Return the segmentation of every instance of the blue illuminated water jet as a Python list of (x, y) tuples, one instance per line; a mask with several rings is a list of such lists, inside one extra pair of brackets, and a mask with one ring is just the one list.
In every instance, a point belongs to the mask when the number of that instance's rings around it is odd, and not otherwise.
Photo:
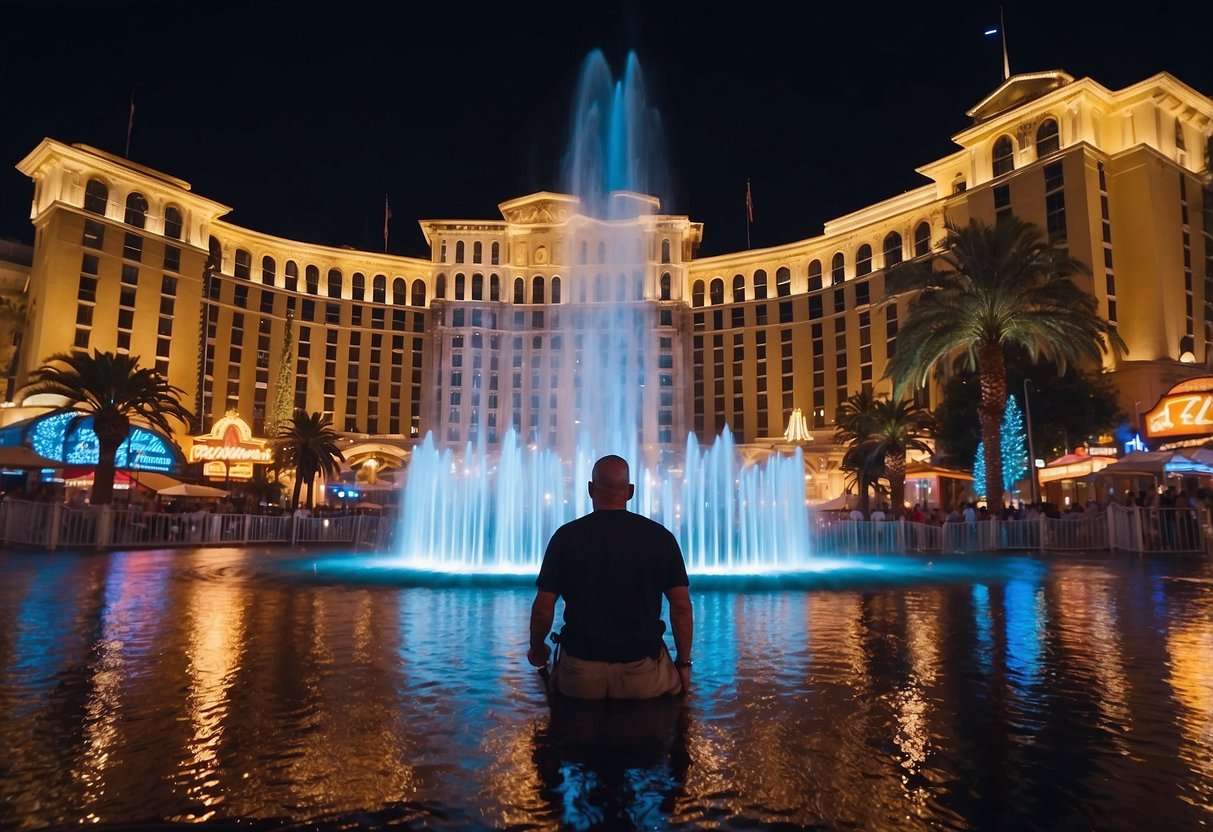
[(578, 197), (578, 217), (564, 228), (567, 252), (593, 252), (598, 256), (571, 256), (563, 275), (568, 295), (561, 301), (558, 328), (514, 332), (536, 342), (530, 367), (558, 374), (562, 384), (549, 391), (555, 419), (539, 425), (533, 409), (525, 423), (521, 406), (507, 392), (500, 397), (500, 425), (514, 425), (496, 443), (488, 440), (485, 417), (461, 449), (443, 446), (430, 434), (414, 449), (407, 474), (397, 552), (406, 566), (456, 573), (533, 573), (538, 569), (547, 540), (560, 525), (591, 510), (586, 488), (594, 461), (605, 454), (618, 454), (630, 461), (637, 494), (628, 508), (662, 522), (680, 539), (690, 571), (702, 574), (782, 572), (806, 568), (810, 553), (802, 454), (771, 455), (763, 463), (745, 464), (728, 429), (704, 447), (691, 432), (673, 436), (674, 424), (659, 424), (658, 416), (690, 381), (675, 375), (683, 360), (668, 345), (678, 334), (669, 322), (662, 326), (653, 264), (656, 239), (651, 216), (658, 213), (666, 168), (662, 157), (660, 117), (648, 104), (638, 59), (629, 53), (622, 78), (615, 79), (602, 52), (593, 52), (583, 64), (574, 105), (564, 172), (564, 190)]

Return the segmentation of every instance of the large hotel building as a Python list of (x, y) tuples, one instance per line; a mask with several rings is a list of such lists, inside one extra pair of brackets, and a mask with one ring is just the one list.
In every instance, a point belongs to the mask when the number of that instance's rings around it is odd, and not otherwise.
[[(931, 257), (949, 221), (995, 220), (1009, 212), (1038, 225), (1092, 268), (1085, 284), (1129, 348), (1105, 359), (1127, 414), (1156, 401), (1173, 383), (1213, 365), (1213, 249), (1207, 217), (1206, 150), (1213, 127), (1213, 100), (1164, 72), (1119, 91), (1054, 70), (1013, 76), (971, 109), (972, 124), (954, 136), (956, 152), (918, 167), (926, 184), (826, 223), (821, 235), (769, 248), (697, 258), (702, 226), (685, 216), (663, 214), (656, 200), (628, 193), (633, 219), (612, 223), (581, 215), (576, 197), (544, 192), (503, 202), (499, 219), (422, 221), (430, 258), (426, 260), (286, 240), (225, 222), (228, 206), (192, 192), (189, 183), (90, 147), (45, 140), (17, 165), (34, 185), (31, 219), (36, 229), (17, 379), (23, 380), (51, 354), (75, 349), (129, 352), (154, 365), (186, 392), (201, 420), (175, 438), (182, 447), (234, 410), (260, 435), (284, 384), (294, 407), (327, 413), (348, 437), (353, 466), (373, 458), (384, 471), (406, 464), (410, 447), (430, 431), (439, 443), (458, 447), (474, 434), (496, 443), (510, 427), (527, 439), (547, 440), (571, 429), (557, 399), (589, 345), (561, 343), (565, 324), (610, 305), (639, 309), (652, 324), (636, 351), (644, 384), (640, 441), (648, 448), (679, 445), (689, 430), (706, 442), (728, 425), (741, 445), (759, 455), (782, 443), (795, 410), (807, 417), (808, 497), (822, 499), (843, 490), (832, 426), (838, 403), (866, 386), (887, 394), (882, 372), (907, 311), (906, 298), (882, 306), (885, 270), (902, 260)], [(29, 415), (29, 407), (16, 406), (2, 422)]]

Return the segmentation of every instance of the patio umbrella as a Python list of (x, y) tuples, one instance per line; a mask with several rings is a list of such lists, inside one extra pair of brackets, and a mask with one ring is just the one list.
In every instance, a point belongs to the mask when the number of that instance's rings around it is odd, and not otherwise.
[(859, 505), (859, 499), (858, 495), (848, 493), (844, 493), (828, 501), (810, 506), (811, 510), (822, 511), (835, 511), (854, 508)]
[(16, 445), (0, 448), (0, 468), (40, 469), (45, 468), (63, 468), (64, 463), (44, 457), (25, 445)]
[(208, 486), (190, 483), (180, 483), (180, 484), (157, 490), (157, 494), (161, 496), (170, 496), (204, 498), (220, 498), (228, 496), (228, 491)]

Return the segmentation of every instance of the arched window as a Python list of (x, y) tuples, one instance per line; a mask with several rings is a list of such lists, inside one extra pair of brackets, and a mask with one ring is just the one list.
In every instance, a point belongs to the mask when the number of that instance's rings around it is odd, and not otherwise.
[(754, 298), (757, 300), (765, 300), (768, 296), (768, 281), (766, 271), (762, 269), (757, 269), (754, 275)]
[(295, 261), (287, 261), (284, 271), (285, 288), (290, 291), (298, 291), (298, 267)]
[(790, 269), (786, 267), (780, 267), (777, 271), (776, 277), (777, 291), (777, 297), (789, 297), (791, 293), (791, 278)]
[(1014, 168), (1014, 146), (1011, 137), (1005, 135), (998, 138), (994, 144), (992, 157), (993, 167), (993, 173), (995, 177), (1011, 172)]
[(553, 276), (551, 283), (551, 302), (558, 305), (561, 301), (561, 278), (558, 276)]
[(271, 257), (267, 256), (263, 256), (262, 265), (262, 284), (271, 286), (275, 284), (276, 268), (276, 261)]
[(693, 283), (692, 290), (692, 307), (702, 307), (704, 304), (705, 291), (703, 281), (698, 280)]
[(738, 274), (733, 277), (732, 300), (735, 303), (745, 301), (745, 278), (743, 274)]
[(618, 274), (616, 280), (615, 303), (624, 303), (627, 298), (627, 278), (625, 274)]
[(605, 302), (609, 296), (609, 288), (606, 275), (600, 273), (596, 275), (594, 286), (594, 302)]
[(1059, 142), (1059, 131), (1057, 121), (1049, 117), (1039, 125), (1036, 135), (1036, 152), (1038, 157), (1043, 157), (1058, 151), (1060, 147)]
[(597, 258), (596, 262), (600, 264), (606, 262), (606, 245), (604, 241), (599, 241), (597, 248)]
[(474, 273), (472, 277), (472, 290), (471, 299), (475, 301), (481, 301), (484, 299), (483, 294), (483, 285), (484, 281), (483, 274), (479, 273)]
[(872, 250), (871, 246), (867, 244), (862, 244), (858, 250), (856, 258), (856, 275), (859, 276), (869, 274), (872, 270)]
[(319, 295), (319, 268), (313, 265), (308, 265), (305, 270), (305, 280), (306, 290), (308, 294)]
[(446, 295), (446, 281), (445, 274), (439, 273), (435, 279), (435, 288), (434, 295), (435, 299), (445, 299)]
[(899, 233), (895, 232), (891, 232), (884, 237), (883, 246), (883, 264), (886, 269), (898, 264), (902, 261), (902, 239)]
[[(1175, 118), (1174, 137), (1176, 150), (1181, 151), (1186, 150), (1186, 144), (1184, 136), (1183, 124), (1179, 117)], [(1038, 134), (1038, 143), (1039, 141), (1039, 132)]]
[(460, 272), (455, 274), (454, 279), (454, 299), (458, 301), (465, 300), (465, 277), (464, 273)]
[(328, 274), (327, 279), (327, 294), (329, 298), (340, 299), (342, 292), (342, 275), (340, 271), (336, 269), (331, 269)]
[(532, 278), (532, 304), (541, 304), (545, 302), (544, 298), (545, 292), (545, 286), (544, 277), (537, 275)]
[(710, 301), (712, 305), (718, 305), (724, 303), (724, 281), (720, 278), (715, 278), (710, 285)]
[(447, 259), (448, 248), (447, 247), (447, 242), (444, 238), (440, 243), (439, 256), (439, 262), (445, 263)]
[(671, 263), (671, 244), (669, 239), (663, 239), (661, 245), (661, 263)]
[(142, 229), (145, 227), (148, 208), (148, 203), (145, 197), (137, 192), (133, 192), (128, 197), (126, 201), (124, 220), (125, 223), (134, 227)]
[(372, 280), (372, 302), (381, 304), (386, 302), (386, 276), (382, 274), (377, 274)]
[(808, 291), (820, 290), (822, 287), (822, 265), (820, 260), (815, 259), (809, 264), (808, 271)]
[(416, 307), (424, 307), (426, 303), (426, 287), (423, 279), (418, 279), (413, 282), (412, 289), (412, 305)]
[(845, 278), (845, 259), (842, 252), (838, 252), (832, 257), (831, 270), (831, 283), (834, 285), (844, 282)]
[(668, 271), (661, 275), (660, 281), (659, 294), (661, 300), (666, 301), (671, 300), (671, 275)]
[(352, 275), (352, 299), (356, 301), (363, 301), (365, 298), (365, 276), (361, 273), (357, 272)]
[(246, 280), (250, 279), (252, 258), (250, 253), (246, 250), (242, 249), (237, 249), (234, 255), (233, 272), (233, 276), (242, 279)]
[(91, 179), (87, 182), (83, 207), (87, 211), (101, 216), (105, 216), (108, 200), (108, 189), (106, 185), (97, 179)]
[(495, 273), (490, 275), (490, 293), (489, 300), (492, 302), (500, 302), (500, 277)]
[(579, 243), (578, 252), (578, 261), (579, 265), (585, 265), (588, 261), (588, 242), (583, 240)]
[(397, 276), (392, 283), (392, 303), (397, 306), (403, 306), (408, 304), (408, 295), (407, 282), (403, 277)]
[(183, 224), (183, 219), (180, 210), (173, 206), (169, 206), (165, 208), (164, 219), (164, 235), (169, 238), (180, 240), (182, 236)]
[(926, 256), (930, 250), (930, 227), (928, 222), (923, 221), (916, 227), (914, 237), (914, 257)]
[(495, 241), (491, 245), (490, 253), (491, 265), (500, 265), (500, 243)]
[(461, 240), (456, 242), (455, 253), (455, 262), (460, 263), (464, 262), (465, 248), (465, 243)]
[(525, 283), (522, 277), (517, 277), (514, 282), (513, 301), (516, 304), (521, 304), (525, 303)]
[(483, 251), (482, 242), (476, 240), (473, 244), (473, 253), (472, 262), (477, 264), (482, 262)]

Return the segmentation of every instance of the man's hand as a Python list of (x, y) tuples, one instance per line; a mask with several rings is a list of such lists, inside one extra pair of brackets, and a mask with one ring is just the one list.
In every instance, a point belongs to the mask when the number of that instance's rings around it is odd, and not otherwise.
[(679, 667), (678, 670), (682, 686), (680, 694), (682, 696), (687, 696), (690, 690), (691, 676), (691, 667)]
[(551, 654), (551, 649), (545, 642), (537, 647), (531, 647), (528, 652), (527, 657), (529, 663), (535, 667), (545, 667)]

